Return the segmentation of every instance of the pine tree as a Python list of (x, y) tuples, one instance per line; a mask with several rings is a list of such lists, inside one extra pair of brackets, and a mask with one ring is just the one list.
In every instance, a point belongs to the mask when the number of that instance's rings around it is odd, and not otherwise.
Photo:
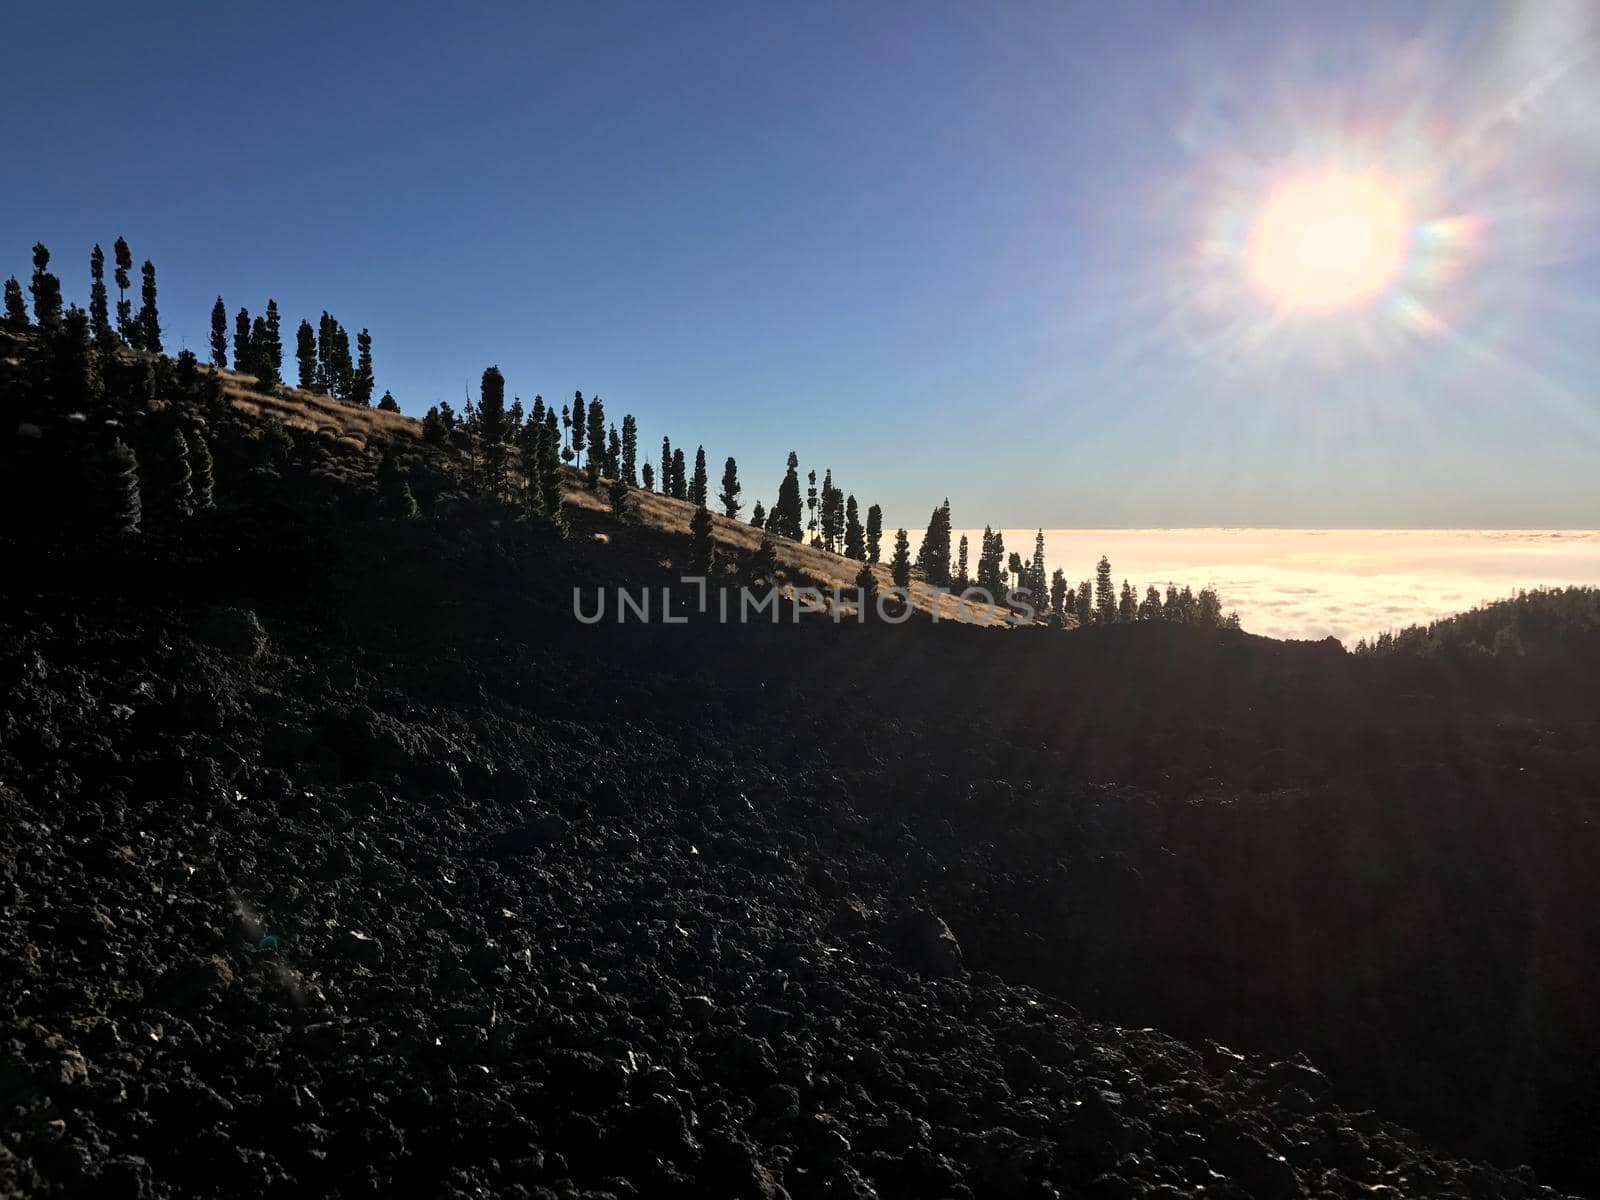
[(584, 450), (587, 413), (587, 407), (580, 391), (576, 391), (571, 411), (571, 447), (574, 457), (568, 460), (580, 466), (579, 458)]
[(715, 554), (714, 523), (709, 511), (703, 504), (697, 507), (689, 522), (691, 539), (689, 559), (689, 573), (694, 576), (710, 577), (715, 565)]
[(328, 363), (330, 390), (341, 402), (354, 403), (356, 374), (348, 333), (340, 323), (332, 321), (332, 346)]
[(225, 369), (228, 363), (227, 314), (223, 299), (219, 294), (212, 309), (210, 342), (211, 348), (211, 363), (216, 368)]
[(683, 500), (688, 498), (688, 491), (685, 456), (682, 448), (673, 450), (671, 493), (674, 498)]
[(1116, 597), (1113, 587), (1111, 568), (1108, 558), (1102, 556), (1097, 565), (1095, 584), (1095, 620), (1099, 623), (1108, 624), (1114, 621), (1116, 616)]
[(317, 384), (317, 343), (314, 329), (308, 320), (302, 319), (297, 330), (297, 346), (296, 353), (298, 369), (298, 384), (301, 389), (309, 391), (314, 390)]
[(157, 436), (146, 466), (147, 485), (143, 494), (146, 513), (158, 525), (172, 525), (187, 519), (193, 512), (192, 470), (189, 464), (189, 447), (181, 430), (175, 426)]
[(10, 332), (17, 333), (25, 332), (31, 326), (19, 281), (13, 276), (8, 278), (4, 286), (5, 326)]
[(871, 616), (879, 593), (877, 577), (870, 564), (863, 562), (854, 579), (854, 586), (857, 591), (857, 598), (864, 615)]
[(120, 236), (114, 244), (114, 279), (119, 291), (117, 307), (117, 329), (125, 343), (134, 349), (138, 349), (138, 335), (132, 313), (132, 302), (127, 297), (127, 292), (131, 285), (131, 271), (133, 263), (129, 246)]
[(394, 450), (386, 451), (379, 465), (378, 482), (380, 509), (387, 516), (402, 519), (411, 519), (420, 516), (420, 510), (405, 474), (401, 468)]
[(948, 498), (943, 504), (933, 510), (927, 530), (917, 555), (916, 564), (927, 582), (937, 587), (947, 587), (950, 582), (951, 534), (951, 520)]
[(738, 479), (736, 459), (730, 455), (726, 460), (718, 499), (724, 515), (730, 519), (736, 519), (742, 506), (739, 497), (742, 489)]
[(358, 355), (353, 387), (353, 397), (355, 402), (363, 406), (370, 406), (372, 394), (375, 388), (372, 353), (372, 339), (368, 330), (364, 328), (357, 334), (357, 343)]
[(821, 494), (820, 517), (820, 528), (823, 545), (830, 552), (837, 552), (844, 535), (844, 518), (842, 493), (833, 483), (830, 467), (825, 471)]
[(798, 458), (792, 450), (788, 455), (786, 472), (777, 492), (777, 498), (768, 517), (767, 527), (778, 535), (798, 541), (802, 535), (802, 513), (798, 474)]
[(59, 279), (47, 270), (50, 258), (49, 250), (41, 243), (36, 243), (33, 249), (34, 270), (30, 284), (35, 320), (42, 331), (49, 333), (60, 328), (63, 316), (62, 297)]
[(776, 549), (770, 535), (764, 533), (762, 539), (746, 564), (745, 573), (747, 580), (752, 584), (765, 584), (770, 585), (776, 582), (778, 569)]
[(1014, 581), (1014, 586), (1020, 590), (1025, 586), (1024, 576), (1025, 572), (1025, 565), (1018, 552), (1012, 551), (1009, 556), (1008, 565), (1010, 576)]
[(1092, 584), (1090, 580), (1084, 579), (1078, 586), (1075, 599), (1076, 618), (1080, 627), (1085, 627), (1094, 622), (1094, 611), (1092, 595)]
[(890, 561), (890, 571), (895, 587), (904, 589), (909, 587), (911, 575), (911, 563), (907, 530), (900, 528), (896, 533), (894, 553)]
[(269, 342), (270, 336), (265, 318), (258, 315), (253, 320), (250, 337), (251, 361), (252, 371), (256, 375), (258, 387), (262, 390), (270, 392), (279, 382), (276, 371), (272, 364)]
[(958, 545), (958, 561), (957, 568), (953, 581), (953, 586), (959, 591), (964, 591), (971, 585), (971, 579), (969, 575), (969, 544), (967, 536), (963, 533), (960, 537)]
[(117, 438), (101, 460), (97, 490), (101, 532), (112, 537), (121, 537), (136, 533), (140, 528), (142, 511), (138, 460), (133, 450)]
[(541, 456), (539, 473), (543, 487), (543, 506), (545, 516), (558, 531), (565, 532), (567, 527), (562, 487), (565, 479), (565, 470), (562, 464), (561, 441), (557, 414), (553, 406), (545, 412), (545, 434), (540, 445)]
[(100, 346), (107, 346), (113, 335), (110, 319), (108, 295), (104, 277), (105, 257), (101, 246), (97, 243), (93, 248), (90, 259), (91, 279), (91, 288), (89, 312), (93, 337)]
[(1220, 599), (1216, 590), (1208, 585), (1197, 594), (1194, 617), (1195, 623), (1203, 627), (1212, 628), (1220, 626), (1223, 622)]
[(274, 299), (269, 298), (266, 309), (265, 322), (265, 336), (262, 348), (259, 352), (270, 368), (270, 376), (275, 386), (282, 382), (283, 352), (279, 309)]
[(588, 408), (588, 426), (587, 431), (589, 479), (591, 488), (597, 486), (603, 469), (606, 450), (606, 425), (602, 400), (596, 395), (590, 400)]
[(851, 494), (847, 499), (845, 511), (844, 553), (847, 558), (864, 561), (866, 556), (864, 532), (860, 519), (856, 498)]
[(1157, 621), (1162, 619), (1162, 605), (1160, 593), (1154, 585), (1148, 585), (1143, 601), (1139, 604), (1138, 617), (1139, 621)]
[(1116, 619), (1120, 623), (1130, 623), (1137, 620), (1138, 604), (1136, 595), (1130, 583), (1125, 579), (1122, 585), (1120, 593)]
[(698, 506), (705, 506), (708, 501), (708, 479), (704, 449), (701, 445), (697, 449), (694, 468), (688, 489), (688, 500)]
[(662, 441), (661, 468), (661, 493), (669, 497), (672, 493), (672, 470), (673, 454), (669, 438), (664, 436)]
[(102, 397), (104, 389), (99, 366), (99, 357), (91, 340), (91, 325), (87, 313), (72, 304), (59, 326), (57, 334), (48, 341), (47, 347), (51, 362), (50, 371), (54, 402), (66, 411), (84, 413), (93, 408)]
[(505, 442), (507, 426), (504, 396), (505, 387), (504, 378), (497, 366), (490, 366), (482, 373), (480, 390), (481, 400), (478, 410), (481, 440), (484, 444), (486, 479), (489, 491), (497, 499), (503, 499), (506, 489), (506, 475), (507, 453)]
[(1063, 571), (1058, 567), (1052, 574), (1050, 586), (1050, 610), (1055, 619), (1059, 622), (1063, 620), (1065, 612), (1066, 599), (1069, 587)]
[(814, 545), (818, 540), (818, 520), (817, 515), (818, 497), (817, 478), (815, 470), (810, 470), (808, 474), (808, 485), (806, 502), (808, 515), (806, 528), (811, 540)]
[(392, 412), (396, 413), (400, 412), (400, 407), (390, 391), (386, 389), (385, 392), (378, 402), (377, 407), (380, 411)]
[(631, 522), (637, 520), (639, 515), (638, 501), (624, 479), (619, 475), (613, 477), (609, 485), (608, 497), (612, 514), (620, 520)]
[(649, 460), (646, 460), (641, 469), (642, 482), (644, 490), (649, 491), (654, 491), (654, 471)]
[(638, 486), (637, 462), (638, 440), (637, 422), (632, 414), (626, 414), (623, 419), (621, 435), (621, 448), (620, 467), (621, 477), (630, 486)]
[(190, 430), (187, 439), (193, 506), (196, 512), (208, 511), (214, 508), (214, 461), (209, 447), (201, 429), (195, 428)]
[(751, 518), (749, 523), (754, 528), (765, 530), (767, 523), (767, 515), (762, 503), (758, 500), (755, 504), (753, 509)]
[(882, 513), (880, 505), (874, 504), (868, 509), (865, 533), (866, 538), (867, 562), (876, 565), (880, 560), (882, 525)]
[(1033, 607), (1042, 612), (1048, 608), (1049, 595), (1045, 565), (1045, 543), (1042, 528), (1036, 534), (1035, 549), (1029, 572), (1029, 588), (1033, 596)]
[(233, 360), (235, 372), (250, 374), (254, 374), (255, 351), (252, 342), (252, 322), (247, 308), (241, 306), (235, 317), (234, 347)]
[(144, 352), (155, 355), (161, 355), (164, 349), (157, 306), (157, 293), (155, 267), (148, 258), (142, 265), (141, 305), (138, 316), (140, 347)]
[(609, 429), (605, 459), (604, 472), (609, 479), (620, 480), (626, 487), (626, 480), (622, 479), (621, 466), (621, 438), (614, 423)]
[(327, 395), (332, 389), (332, 376), (331, 363), (334, 349), (333, 318), (325, 309), (321, 314), (316, 331), (316, 369), (312, 391)]

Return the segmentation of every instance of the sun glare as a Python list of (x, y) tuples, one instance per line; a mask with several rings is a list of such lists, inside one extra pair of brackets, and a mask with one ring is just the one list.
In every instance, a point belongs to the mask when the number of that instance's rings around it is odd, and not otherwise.
[(1324, 174), (1295, 178), (1279, 184), (1268, 195), (1251, 228), (1245, 258), (1251, 285), (1262, 298), (1284, 313), (1319, 313), (1344, 308), (1381, 295), (1405, 263), (1410, 215), (1400, 189), (1376, 172), (1355, 174), (1333, 171)]

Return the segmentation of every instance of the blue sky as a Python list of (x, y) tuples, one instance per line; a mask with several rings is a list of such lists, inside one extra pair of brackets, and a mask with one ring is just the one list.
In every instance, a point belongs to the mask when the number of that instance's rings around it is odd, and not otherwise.
[[(771, 500), (789, 448), (898, 523), (916, 526), (948, 494), (959, 526), (1600, 526), (1600, 307), (1597, 302), (1593, 63), (1571, 58), (1597, 30), (1582, 5), (1539, 7), (1341, 5), (438, 5), (220, 6), (27, 6), (7, 15), (7, 93), (0, 130), (13, 171), (0, 187), (0, 273), (26, 277), (33, 240), (50, 245), (70, 299), (86, 297), (88, 248), (121, 236), (157, 265), (169, 346), (203, 347), (213, 298), (259, 310), (272, 295), (291, 323), (324, 310), (373, 332), (378, 379), (415, 415), (441, 397), (457, 404), (490, 362), (524, 400), (599, 393), (616, 416), (634, 411), (653, 455), (661, 438), (739, 460), (748, 499)], [(1388, 297), (1353, 314), (1285, 322), (1241, 289), (1239, 262), (1195, 249), (1236, 235), (1284, 163), (1320, 154), (1420, 178), (1417, 218), (1481, 215), (1468, 262), (1433, 277), (1415, 252)]]

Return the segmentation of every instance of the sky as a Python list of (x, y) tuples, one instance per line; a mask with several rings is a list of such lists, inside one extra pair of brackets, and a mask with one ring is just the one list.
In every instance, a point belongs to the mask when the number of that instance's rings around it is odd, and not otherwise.
[[(371, 329), (378, 381), (414, 416), (442, 398), (458, 406), (492, 362), (523, 401), (600, 394), (614, 420), (631, 411), (653, 458), (662, 438), (739, 461), (747, 502), (772, 500), (788, 451), (913, 530), (946, 495), (960, 527), (1592, 527), (1600, 525), (1600, 76), (1600, 6), (1566, 0), (1506, 4), (1111, 4), (426, 5), (20, 5), (5, 16), (7, 103), (0, 107), (0, 272), (26, 280), (35, 239), (49, 245), (69, 299), (87, 302), (89, 247), (122, 237), (157, 266), (167, 346), (204, 350), (213, 299), (259, 311), (273, 296), (290, 326), (327, 308), (351, 330)], [(1286, 181), (1377, 178), (1404, 233), (1351, 303), (1321, 312), (1260, 248)], [(1345, 269), (1346, 240), (1376, 224), (1315, 182), (1322, 271)], [(1291, 232), (1309, 211), (1289, 201)]]

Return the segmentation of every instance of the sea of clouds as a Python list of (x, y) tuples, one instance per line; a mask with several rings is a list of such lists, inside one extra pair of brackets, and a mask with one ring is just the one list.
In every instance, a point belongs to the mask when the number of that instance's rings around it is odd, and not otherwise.
[[(1351, 647), (1361, 638), (1454, 613), (1537, 586), (1600, 585), (1600, 531), (1423, 530), (1105, 529), (1044, 531), (1047, 569), (1061, 568), (1073, 583), (1092, 577), (1100, 554), (1109, 556), (1118, 588), (1125, 577), (1142, 593), (1146, 584), (1215, 585), (1227, 609), (1237, 610), (1245, 630), (1271, 637), (1317, 639), (1333, 636)], [(1031, 560), (1037, 530), (1005, 530), (1005, 548)], [(969, 536), (972, 570), (981, 544), (981, 530), (956, 530)]]

